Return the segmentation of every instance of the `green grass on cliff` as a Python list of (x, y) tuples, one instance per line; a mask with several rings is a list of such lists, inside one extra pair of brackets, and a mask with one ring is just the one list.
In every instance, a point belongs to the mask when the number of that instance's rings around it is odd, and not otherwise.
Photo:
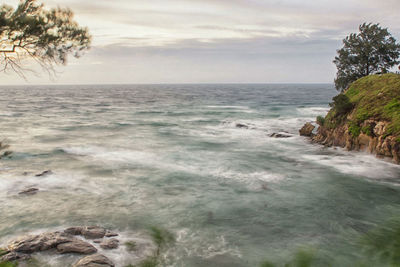
[[(364, 77), (352, 83), (350, 87), (345, 93), (353, 107), (351, 113), (351, 121), (349, 123), (353, 136), (358, 136), (360, 132), (370, 133), (372, 129), (367, 129), (367, 127), (361, 128), (361, 124), (368, 119), (373, 119), (379, 121), (385, 121), (390, 122), (384, 135), (389, 135), (400, 136), (400, 74), (384, 74), (382, 75), (372, 75)], [(337, 126), (346, 121), (347, 116), (337, 116), (335, 109), (332, 109), (328, 114), (325, 120), (326, 121), (325, 126), (332, 128)]]

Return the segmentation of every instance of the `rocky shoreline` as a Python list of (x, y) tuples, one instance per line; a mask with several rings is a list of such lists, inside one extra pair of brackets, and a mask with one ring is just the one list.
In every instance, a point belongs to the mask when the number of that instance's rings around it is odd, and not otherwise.
[[(119, 234), (99, 226), (79, 226), (77, 227), (71, 227), (61, 231), (47, 232), (39, 234), (23, 236), (12, 241), (4, 248), (0, 249), (0, 262), (14, 262), (23, 263), (29, 261), (33, 257), (35, 253), (48, 252), (54, 255), (67, 254), (82, 255), (83, 257), (76, 261), (72, 266), (75, 267), (116, 267), (114, 262), (99, 252), (95, 245), (98, 244), (102, 250), (111, 250), (116, 249), (120, 246), (120, 242), (118, 238)], [(154, 247), (149, 240), (148, 244), (154, 251)], [(144, 259), (148, 255), (136, 255)]]
[(329, 147), (335, 146), (344, 148), (350, 151), (365, 151), (375, 155), (380, 158), (390, 158), (395, 164), (400, 164), (400, 144), (397, 137), (384, 135), (388, 124), (387, 122), (371, 120), (365, 120), (362, 125), (363, 128), (372, 129), (368, 134), (362, 133), (355, 137), (353, 135), (350, 131), (348, 123), (332, 129), (319, 125), (315, 125), (310, 122), (306, 123), (299, 131), (300, 135), (303, 136), (309, 137), (312, 142), (320, 144)]

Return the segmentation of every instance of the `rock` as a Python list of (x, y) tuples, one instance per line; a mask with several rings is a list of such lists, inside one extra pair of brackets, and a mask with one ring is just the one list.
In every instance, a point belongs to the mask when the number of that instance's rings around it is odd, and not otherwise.
[(292, 137), (292, 135), (280, 133), (273, 133), (269, 135), (269, 137), (280, 138), (287, 138)]
[(43, 171), (42, 173), (34, 175), (37, 177), (45, 176), (53, 173), (52, 172), (51, 170), (45, 170), (47, 171)]
[(57, 251), (62, 254), (69, 253), (89, 254), (91, 254), (97, 252), (97, 250), (94, 246), (89, 243), (79, 239), (75, 238), (74, 239), (74, 240), (70, 242), (59, 244), (57, 247)]
[(108, 230), (107, 229), (105, 236), (106, 237), (114, 237), (120, 235), (118, 233), (112, 232)]
[(115, 266), (113, 262), (111, 262), (108, 258), (103, 255), (99, 254), (95, 254), (83, 258), (73, 265), (73, 267), (113, 267)]
[(21, 253), (13, 251), (12, 251), (1, 257), (0, 258), (0, 262), (14, 261), (21, 260), (27, 260), (31, 258), (32, 257), (28, 254)]
[(64, 232), (68, 234), (75, 235), (82, 235), (82, 231), (84, 227), (71, 227), (64, 230)]
[(39, 190), (38, 188), (29, 188), (27, 189), (22, 191), (17, 194), (24, 195), (32, 195), (36, 194)]
[(98, 244), (103, 242), (103, 240), (101, 239), (97, 239), (93, 240), (94, 243), (98, 243)]
[(13, 242), (7, 247), (9, 251), (29, 254), (36, 252), (45, 251), (56, 247), (60, 244), (70, 242), (76, 239), (72, 236), (68, 234), (60, 232), (51, 232), (49, 233), (45, 233), (37, 235), (30, 235), (20, 238)]
[(103, 240), (105, 241), (101, 242), (100, 247), (104, 249), (114, 249), (119, 247), (119, 240), (118, 240), (114, 238), (110, 238), (112, 239)]
[(87, 226), (89, 227), (84, 227), (81, 232), (84, 237), (88, 239), (96, 239), (105, 237), (106, 231), (104, 228), (96, 226)]
[(311, 136), (314, 134), (312, 133), (315, 128), (316, 127), (309, 122), (307, 122), (299, 131), (300, 135), (303, 136)]
[(249, 126), (245, 124), (240, 123), (236, 123), (235, 127), (236, 126), (238, 128), (249, 129)]

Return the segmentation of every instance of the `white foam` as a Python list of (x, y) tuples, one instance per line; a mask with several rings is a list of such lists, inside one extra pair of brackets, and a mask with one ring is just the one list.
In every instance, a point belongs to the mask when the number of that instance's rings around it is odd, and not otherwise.
[[(329, 155), (302, 155), (302, 159), (303, 158), (314, 163), (320, 164), (326, 166), (331, 167), (342, 173), (355, 175), (362, 176), (375, 179), (385, 179), (397, 177), (400, 173), (400, 166), (378, 159), (373, 155), (361, 152), (348, 152), (339, 150), (333, 154)], [(333, 149), (330, 150), (334, 151)]]

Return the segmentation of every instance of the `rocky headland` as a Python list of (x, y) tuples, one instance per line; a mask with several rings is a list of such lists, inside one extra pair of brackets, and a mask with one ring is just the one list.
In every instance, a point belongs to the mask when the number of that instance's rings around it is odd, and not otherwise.
[(333, 98), (333, 103), (330, 104), (332, 108), (325, 117), (318, 117), (315, 123), (307, 122), (300, 130), (300, 135), (310, 137), (313, 142), (328, 146), (336, 146), (357, 151), (366, 151), (381, 157), (391, 158), (395, 163), (400, 164), (400, 74), (384, 74), (382, 75), (371, 75), (360, 79), (355, 82), (343, 93)]

